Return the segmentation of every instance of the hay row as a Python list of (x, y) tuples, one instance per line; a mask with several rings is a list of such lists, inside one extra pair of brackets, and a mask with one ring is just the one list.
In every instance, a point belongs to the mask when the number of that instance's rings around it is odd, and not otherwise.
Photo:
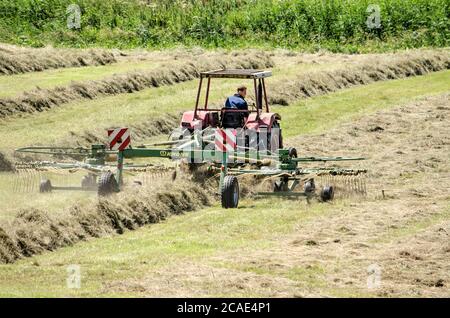
[[(352, 86), (368, 84), (377, 81), (401, 78), (425, 74), (450, 68), (450, 56), (441, 52), (422, 52), (398, 55), (394, 57), (377, 57), (355, 66), (345, 69), (327, 72), (327, 71), (314, 72), (300, 76), (294, 81), (286, 83), (286, 81), (275, 81), (273, 87), (270, 88), (269, 96), (272, 104), (290, 105), (289, 103), (299, 99), (327, 93)], [(133, 133), (133, 139), (137, 141), (161, 134), (168, 134), (178, 125), (180, 116), (174, 115), (167, 115), (151, 120), (132, 124), (126, 123), (120, 123), (115, 126), (126, 126), (131, 128)], [(92, 143), (105, 143), (105, 129), (97, 129), (88, 132), (78, 133), (71, 133), (65, 144), (74, 142), (80, 146), (88, 145)], [(381, 58), (385, 59), (385, 63), (379, 62)]]
[[(117, 124), (118, 127), (130, 127), (132, 131), (132, 141), (133, 145), (136, 145), (140, 142), (150, 137), (171, 133), (175, 127), (179, 124), (180, 115), (165, 115), (160, 117), (148, 120), (131, 125), (127, 124)], [(51, 146), (58, 146), (65, 147), (69, 146), (76, 147), (88, 147), (92, 144), (106, 144), (107, 140), (106, 127), (100, 128), (96, 127), (91, 130), (80, 132), (75, 132), (71, 131), (67, 135)], [(18, 161), (35, 161), (42, 157), (43, 160), (45, 156), (15, 153), (11, 148), (7, 150), (0, 150), (0, 172), (10, 172), (15, 171), (14, 163)]]
[(287, 106), (291, 103), (297, 100), (325, 94), (357, 85), (366, 85), (374, 82), (387, 80), (400, 79), (413, 76), (417, 76), (450, 68), (450, 54), (446, 51), (416, 51), (416, 52), (378, 56), (359, 64), (341, 69), (330, 71), (318, 71), (300, 75), (294, 80), (275, 84), (270, 91), (269, 98), (270, 103)]
[(3, 171), (12, 171), (13, 169), (13, 164), (11, 159), (5, 154), (0, 152), (0, 172)]
[[(180, 121), (180, 115), (172, 115), (168, 114), (166, 115), (162, 115), (158, 118), (154, 118), (130, 125), (129, 123), (118, 123), (114, 126), (121, 127), (130, 127), (132, 132), (132, 143), (135, 144), (150, 137), (157, 136), (163, 134), (168, 134), (172, 132), (174, 128), (178, 126)], [(77, 133), (78, 132), (71, 132), (65, 139), (60, 141), (58, 144), (63, 145), (86, 146), (93, 144), (103, 144), (107, 142), (106, 129), (110, 127), (104, 127), (100, 128), (96, 127), (91, 130)]]
[(173, 66), (166, 66), (158, 70), (133, 72), (122, 74), (116, 74), (101, 80), (97, 80), (78, 82), (74, 82), (68, 86), (49, 89), (39, 89), (25, 93), (21, 96), (11, 99), (0, 99), (0, 118), (4, 118), (18, 113), (30, 113), (47, 110), (65, 103), (77, 100), (90, 99), (120, 94), (137, 92), (147, 88), (173, 84), (188, 81), (198, 77), (201, 71), (223, 68), (264, 68), (272, 66), (272, 62), (269, 56), (261, 52), (242, 52), (234, 55), (214, 54), (200, 58), (195, 61)]
[(87, 239), (123, 233), (127, 230), (133, 230), (146, 224), (157, 223), (174, 214), (180, 214), (198, 209), (210, 204), (211, 195), (208, 186), (201, 185), (188, 180), (184, 179), (176, 182), (163, 182), (151, 188), (135, 188), (131, 191), (126, 191), (115, 196), (113, 200), (103, 199), (95, 203), (91, 202), (77, 206), (71, 207), (63, 217), (58, 217), (39, 210), (34, 209), (21, 211), (14, 220), (0, 225), (0, 263), (11, 263), (23, 257), (39, 254), (45, 251), (51, 251), (64, 246), (68, 246)]
[[(271, 104), (288, 105), (296, 100), (324, 94), (357, 85), (369, 84), (378, 81), (403, 78), (412, 76), (423, 75), (430, 72), (450, 69), (450, 57), (447, 51), (416, 51), (408, 53), (376, 56), (358, 64), (342, 69), (330, 71), (320, 71), (303, 74), (292, 81), (276, 81), (269, 87), (269, 97)], [(133, 139), (137, 141), (160, 134), (169, 133), (178, 123), (179, 117), (169, 115), (162, 117), (130, 125), (126, 123), (122, 124), (130, 127), (133, 132)], [(104, 128), (94, 128), (93, 130), (80, 133), (72, 132), (58, 144), (65, 145), (69, 144), (81, 146), (85, 146), (94, 143), (105, 143), (105, 135)], [(12, 163), (11, 154), (4, 153), (0, 160), (0, 171), (11, 171), (13, 165)]]
[(69, 49), (41, 48), (37, 49), (31, 48), (24, 48), (8, 45), (0, 45), (0, 74), (7, 75), (41, 71), (53, 69), (73, 67), (94, 66), (110, 64), (117, 62), (116, 58), (112, 52), (98, 49), (83, 50)]

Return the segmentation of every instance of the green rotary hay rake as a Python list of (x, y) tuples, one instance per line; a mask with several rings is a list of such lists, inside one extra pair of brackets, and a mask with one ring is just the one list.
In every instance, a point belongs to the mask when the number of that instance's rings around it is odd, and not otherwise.
[[(323, 202), (333, 199), (335, 192), (335, 181), (339, 179), (343, 189), (350, 189), (362, 194), (366, 193), (365, 185), (362, 177), (367, 171), (363, 169), (348, 169), (336, 167), (304, 167), (300, 165), (313, 162), (335, 162), (364, 160), (364, 158), (332, 157), (299, 157), (295, 148), (283, 148), (280, 124), (281, 118), (278, 114), (270, 112), (266, 90), (265, 79), (271, 76), (271, 72), (258, 70), (218, 70), (201, 73), (195, 109), (184, 113), (179, 127), (168, 141), (149, 145), (132, 146), (130, 130), (126, 128), (108, 129), (109, 143), (92, 145), (88, 148), (52, 147), (28, 147), (17, 149), (16, 153), (55, 156), (59, 158), (82, 158), (82, 160), (61, 162), (48, 161), (28, 162), (17, 165), (17, 170), (62, 171), (87, 171), (80, 185), (56, 186), (49, 179), (41, 180), (39, 187), (39, 192), (50, 192), (56, 190), (66, 190), (97, 191), (98, 195), (105, 196), (121, 191), (126, 183), (124, 179), (124, 172), (140, 171), (160, 174), (171, 173), (172, 179), (176, 180), (176, 169), (160, 164), (136, 164), (127, 162), (131, 159), (148, 158), (161, 158), (187, 162), (190, 167), (207, 166), (208, 171), (218, 175), (219, 183), (218, 190), (223, 208), (238, 208), (240, 193), (240, 177), (253, 176), (263, 183), (269, 182), (271, 186), (269, 190), (255, 192), (260, 196), (272, 196), (318, 198)], [(213, 78), (226, 79), (233, 78), (253, 80), (255, 103), (248, 109), (243, 110), (226, 108), (216, 109), (208, 108), (209, 89)], [(204, 106), (199, 106), (203, 79), (207, 80)], [(316, 186), (315, 178), (322, 178), (324, 185), (318, 190)]]
[[(176, 170), (160, 165), (143, 164), (139, 165), (127, 163), (127, 159), (148, 158), (159, 158), (179, 160), (185, 161), (192, 165), (207, 165), (209, 171), (216, 172), (220, 175), (218, 192), (221, 198), (222, 208), (234, 208), (238, 206), (240, 194), (239, 187), (239, 177), (249, 175), (262, 177), (264, 181), (273, 181), (273, 191), (257, 192), (258, 196), (273, 196), (304, 197), (308, 199), (317, 196), (324, 202), (333, 199), (335, 189), (331, 183), (326, 185), (317, 192), (314, 180), (315, 176), (345, 177), (363, 175), (367, 170), (360, 170), (331, 167), (301, 168), (300, 163), (321, 162), (333, 162), (363, 160), (363, 158), (331, 157), (298, 157), (295, 148), (279, 149), (276, 154), (246, 151), (239, 153), (214, 149), (186, 149), (185, 145), (192, 140), (178, 140), (183, 146), (167, 148), (157, 148), (142, 146), (134, 148), (129, 146), (116, 149), (109, 148), (104, 145), (92, 145), (90, 149), (82, 148), (32, 147), (22, 148), (15, 150), (20, 153), (46, 154), (60, 156), (84, 156), (85, 160), (68, 163), (61, 163), (49, 161), (43, 161), (26, 164), (28, 169), (86, 170), (88, 174), (82, 178), (80, 186), (54, 186), (49, 179), (41, 180), (39, 192), (49, 192), (57, 190), (64, 190), (97, 191), (100, 196), (106, 196), (121, 191), (124, 185), (124, 171), (150, 171), (159, 173), (171, 171), (175, 175)], [(355, 183), (357, 192), (365, 193), (365, 187), (362, 183)], [(122, 127), (119, 131), (128, 130)], [(115, 162), (110, 162), (113, 157)], [(302, 190), (298, 191), (301, 184)], [(222, 130), (218, 129), (220, 135)]]

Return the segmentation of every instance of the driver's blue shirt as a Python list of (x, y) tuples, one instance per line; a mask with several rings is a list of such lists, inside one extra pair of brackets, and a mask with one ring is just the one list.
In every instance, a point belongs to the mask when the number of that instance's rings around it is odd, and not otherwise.
[(231, 108), (243, 110), (248, 110), (248, 105), (244, 98), (239, 94), (235, 94), (235, 95), (228, 97), (225, 103), (225, 107), (227, 108)]

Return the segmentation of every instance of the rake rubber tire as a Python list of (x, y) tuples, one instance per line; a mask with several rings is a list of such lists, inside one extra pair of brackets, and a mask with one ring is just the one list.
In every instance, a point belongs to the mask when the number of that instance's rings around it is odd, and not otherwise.
[(310, 179), (305, 182), (304, 185), (303, 189), (305, 193), (310, 194), (314, 193), (316, 188), (315, 189), (315, 184), (314, 179)]
[(39, 187), (39, 192), (42, 193), (48, 193), (52, 191), (52, 185), (50, 180), (46, 179), (42, 180), (41, 181)]
[(296, 148), (290, 147), (288, 149), (288, 154), (290, 158), (297, 158), (298, 156)]
[(98, 195), (101, 196), (107, 196), (112, 194), (116, 192), (118, 192), (118, 184), (116, 179), (113, 173), (109, 171), (107, 172), (102, 173), (98, 181)]
[(234, 176), (225, 176), (224, 181), (221, 193), (221, 199), (222, 207), (226, 209), (231, 208), (236, 208), (238, 207), (239, 199), (239, 186), (238, 179)]
[(321, 191), (320, 193), (320, 197), (323, 202), (327, 202), (328, 201), (333, 200), (334, 196), (334, 190), (333, 186), (324, 186)]

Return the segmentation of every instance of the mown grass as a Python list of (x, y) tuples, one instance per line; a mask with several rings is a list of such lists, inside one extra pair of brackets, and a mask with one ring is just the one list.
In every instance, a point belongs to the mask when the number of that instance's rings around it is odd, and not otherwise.
[[(183, 111), (193, 109), (197, 92), (198, 80), (167, 86), (148, 89), (131, 94), (124, 94), (92, 100), (70, 103), (46, 112), (38, 113), (22, 118), (10, 118), (1, 122), (0, 131), (7, 131), (15, 136), (5, 141), (0, 147), (5, 150), (38, 143), (48, 145), (56, 143), (68, 135), (68, 132), (80, 132), (92, 130), (92, 128), (108, 128), (114, 125), (127, 125), (138, 124), (144, 121), (170, 114), (177, 114)], [(283, 80), (294, 78), (301, 73), (313, 70), (329, 69), (340, 66), (340, 63), (307, 64), (281, 63), (273, 69), (273, 73), (282, 75)], [(210, 100), (210, 104), (223, 105), (225, 98), (235, 92), (237, 86), (243, 84), (241, 80), (218, 80), (212, 82)], [(38, 77), (27, 75), (31, 82), (35, 84)], [(84, 73), (81, 69), (75, 69), (73, 74)], [(44, 79), (44, 83), (51, 84)], [(78, 119), (82, 116), (83, 120)]]
[[(0, 127), (0, 134), (11, 136), (2, 143), (2, 149), (12, 149), (23, 146), (40, 144), (51, 145), (58, 142), (70, 132), (77, 132), (90, 131), (92, 127), (99, 128), (114, 125), (129, 125), (160, 117), (166, 114), (177, 114), (188, 109), (192, 109), (196, 94), (197, 82), (193, 81), (170, 86), (161, 87), (156, 89), (149, 89), (133, 94), (119, 95), (91, 101), (71, 103), (54, 110), (19, 119), (15, 118), (3, 121)], [(273, 110), (281, 114), (283, 131), (284, 135), (288, 137), (332, 126), (333, 124), (356, 115), (362, 112), (369, 112), (413, 98), (436, 95), (446, 92), (450, 89), (450, 70), (412, 78), (382, 82), (346, 89), (335, 93), (304, 100), (287, 107), (281, 106), (273, 107)], [(211, 104), (222, 105), (227, 95), (235, 90), (238, 80), (226, 80), (213, 83), (210, 99)], [(81, 114), (84, 121), (79, 120)]]
[(396, 228), (389, 228), (388, 232), (384, 235), (374, 240), (375, 243), (392, 241), (395, 239), (400, 239), (405, 237), (412, 236), (423, 231), (432, 226), (446, 221), (450, 219), (450, 198), (449, 198), (445, 207), (443, 210), (424, 219), (414, 220), (402, 227)]
[(50, 178), (54, 186), (64, 186), (73, 185), (80, 186), (82, 177), (85, 173), (77, 173), (60, 175), (53, 173), (42, 173), (41, 176), (36, 172), (32, 174), (28, 171), (24, 171), (20, 175), (4, 172), (0, 174), (0, 199), (1, 205), (0, 216), (0, 220), (12, 220), (20, 210), (35, 209), (43, 210), (52, 214), (60, 213), (64, 213), (68, 207), (82, 200), (86, 200), (92, 198), (97, 199), (96, 193), (80, 191), (79, 192), (73, 191), (68, 192), (60, 191), (45, 194), (39, 193), (39, 188), (40, 178)]
[[(40, 144), (49, 145), (59, 141), (70, 131), (88, 131), (93, 127), (110, 126), (112, 122), (126, 125), (161, 116), (166, 113), (176, 113), (193, 107), (185, 102), (194, 100), (197, 82), (190, 82), (154, 89), (149, 89), (135, 94), (123, 95), (81, 103), (75, 103), (53, 111), (37, 114), (27, 118), (4, 121), (5, 125), (0, 126), (0, 133), (10, 136), (2, 145), (3, 149), (12, 149), (23, 146)], [(341, 122), (351, 120), (362, 114), (366, 114), (381, 109), (404, 103), (408, 100), (445, 93), (450, 90), (450, 70), (417, 77), (376, 83), (344, 90), (338, 92), (301, 101), (287, 107), (279, 106), (273, 109), (282, 115), (283, 134), (289, 143), (288, 138), (308, 133), (324, 131)], [(13, 194), (8, 186), (14, 178), (10, 173), (3, 177), (3, 197), (2, 206), (7, 207), (3, 213), (10, 216), (17, 212), (20, 207), (34, 205), (35, 200), (38, 207), (44, 207), (47, 201), (50, 206), (51, 200), (41, 201), (38, 196), (31, 196), (26, 202), (20, 199), (23, 194)], [(222, 101), (228, 92), (233, 91), (236, 85), (235, 81), (216, 82), (211, 97), (212, 101)], [(54, 205), (58, 207), (64, 202), (56, 200)], [(79, 184), (79, 179), (74, 180), (75, 184)], [(84, 121), (79, 121), (81, 113)]]
[[(31, 296), (128, 296), (133, 295), (132, 291), (113, 291), (103, 290), (104, 284), (125, 279), (142, 278), (149, 272), (182, 262), (200, 261), (219, 252), (236, 251), (246, 248), (268, 248), (274, 244), (277, 237), (292, 231), (295, 226), (317, 216), (332, 212), (339, 207), (346, 206), (343, 202), (330, 205), (319, 205), (311, 209), (303, 202), (275, 199), (252, 202), (244, 201), (239, 209), (233, 210), (220, 209), (216, 206), (200, 211), (171, 218), (162, 223), (144, 227), (137, 231), (128, 232), (123, 235), (80, 243), (75, 247), (62, 248), (55, 252), (22, 260), (12, 265), (0, 265), (0, 296), (12, 296), (16, 297)], [(82, 274), (82, 289), (70, 289), (66, 288), (67, 266), (72, 264), (80, 265)], [(279, 274), (289, 276), (292, 280), (300, 279), (302, 274), (295, 272)], [(227, 291), (215, 291), (219, 295)], [(248, 295), (252, 291), (242, 291)]]
[[(137, 291), (126, 287), (126, 281), (150, 278), (153, 272), (181, 266), (185, 263), (195, 262), (216, 268), (229, 268), (233, 270), (283, 278), (335, 296), (362, 296), (361, 292), (349, 287), (331, 290), (327, 289), (324, 277), (327, 269), (317, 265), (310, 268), (298, 267), (275, 270), (259, 266), (230, 262), (217, 261), (214, 257), (225, 252), (244, 253), (246, 249), (266, 249), (275, 245), (278, 237), (293, 231), (310, 219), (332, 213), (344, 208), (349, 204), (345, 201), (337, 201), (332, 204), (316, 205), (311, 209), (303, 202), (277, 199), (254, 201), (243, 201), (240, 208), (236, 210), (223, 210), (216, 206), (197, 212), (171, 218), (160, 224), (156, 224), (115, 237), (98, 239), (19, 261), (14, 265), (0, 265), (0, 296), (135, 296)], [(393, 106), (408, 100), (424, 96), (438, 94), (449, 90), (448, 79), (450, 71), (397, 81), (381, 82), (362, 87), (358, 87), (311, 99), (305, 106), (303, 102), (283, 108), (285, 124), (296, 131), (297, 136), (307, 132), (325, 130), (339, 121), (345, 121), (362, 112)], [(337, 105), (333, 110), (334, 119), (324, 120), (319, 117), (311, 117), (316, 124), (305, 130), (301, 127), (303, 123), (296, 114), (301, 114), (302, 108), (317, 105), (309, 111), (320, 113), (328, 104)], [(66, 288), (67, 266), (73, 264), (81, 265), (82, 281), (82, 289), (70, 289)], [(232, 296), (265, 296), (248, 289)], [(210, 296), (228, 296), (226, 288), (212, 290)], [(108, 283), (125, 282), (124, 289), (108, 289)], [(379, 94), (383, 94), (379, 105), (373, 102), (381, 99)], [(349, 109), (342, 106), (349, 105)]]
[(74, 81), (98, 80), (111, 75), (130, 72), (137, 70), (151, 70), (161, 66), (161, 62), (152, 60), (147, 60), (143, 61), (133, 61), (121, 62), (109, 65), (99, 66), (88, 66), (80, 68), (68, 68), (23, 74), (4, 76), (0, 76), (0, 98), (9, 97), (14, 97), (22, 93), (39, 88), (46, 89), (58, 86), (65, 86)]
[[(148, 2), (135, 0), (123, 1), (80, 0), (76, 2), (81, 8), (81, 29), (69, 30), (67, 26), (68, 14), (66, 10), (73, 0), (47, 0), (43, 1), (25, 0), (3, 0), (0, 4), (0, 40), (24, 45), (41, 46), (48, 44), (82, 47), (91, 46), (122, 47), (168, 47), (176, 45), (199, 45), (209, 47), (264, 46), (271, 47), (294, 47), (314, 50), (325, 48), (335, 51), (352, 52), (430, 46), (447, 46), (449, 42), (448, 31), (449, 2), (444, 0), (329, 0), (325, 1), (267, 0), (216, 0), (212, 1), (190, 0), (186, 1), (176, 0), (167, 1), (159, 0)], [(381, 28), (368, 28), (367, 21), (372, 13), (368, 5), (379, 5), (381, 16)]]
[(291, 137), (303, 134), (321, 131), (331, 127), (340, 122), (349, 121), (361, 114), (365, 114), (394, 105), (402, 104), (412, 99), (417, 99), (426, 96), (431, 96), (441, 94), (450, 91), (450, 71), (442, 71), (422, 76), (404, 79), (379, 82), (369, 85), (356, 87), (339, 91), (335, 93), (300, 101), (290, 106), (286, 107), (279, 106), (272, 109), (278, 112), (282, 115), (283, 136), (287, 137)]

